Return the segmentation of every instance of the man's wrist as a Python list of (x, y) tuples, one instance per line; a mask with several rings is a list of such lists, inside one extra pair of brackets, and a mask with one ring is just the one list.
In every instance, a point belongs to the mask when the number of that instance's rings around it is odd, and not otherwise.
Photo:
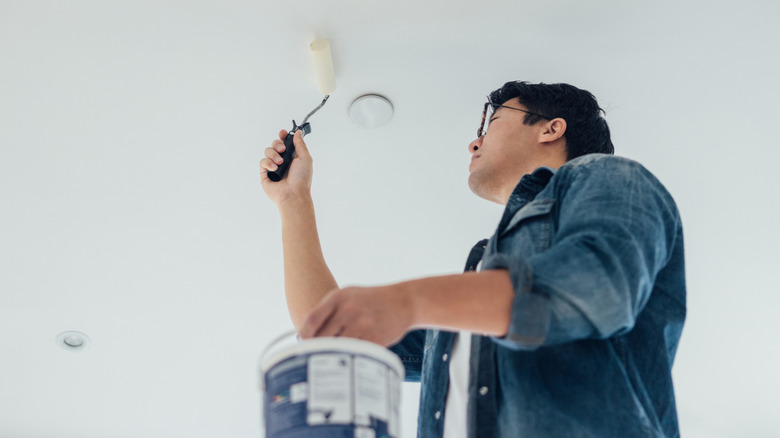
[(424, 290), (417, 287), (417, 282), (413, 280), (400, 283), (397, 285), (401, 288), (400, 292), (404, 299), (406, 308), (406, 312), (410, 317), (410, 329), (424, 328), (425, 322), (426, 297)]
[(303, 208), (310, 208), (313, 204), (313, 199), (310, 193), (302, 193), (289, 196), (277, 205), (280, 214), (290, 213), (294, 213), (301, 210)]

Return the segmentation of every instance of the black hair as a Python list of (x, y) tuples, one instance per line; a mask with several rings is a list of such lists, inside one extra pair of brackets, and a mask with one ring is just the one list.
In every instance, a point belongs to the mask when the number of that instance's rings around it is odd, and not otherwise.
[[(589, 92), (565, 83), (549, 84), (533, 84), (523, 81), (512, 81), (505, 84), (500, 88), (492, 92), (488, 97), (490, 104), (501, 105), (514, 98), (519, 98), (520, 103), (530, 111), (551, 118), (562, 118), (566, 121), (567, 127), (564, 136), (566, 142), (567, 160), (592, 153), (614, 154), (614, 147), (611, 140), (609, 128), (606, 121), (603, 117), (604, 110), (600, 108), (594, 96)], [(523, 123), (527, 125), (531, 125), (545, 119), (537, 115), (526, 114)]]

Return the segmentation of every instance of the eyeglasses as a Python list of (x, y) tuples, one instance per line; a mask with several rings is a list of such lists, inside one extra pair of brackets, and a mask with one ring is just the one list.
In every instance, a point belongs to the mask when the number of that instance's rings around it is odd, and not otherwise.
[(484, 127), (486, 119), (488, 119), (488, 108), (492, 108), (494, 113), (498, 108), (506, 108), (515, 110), (523, 112), (543, 118), (548, 120), (552, 120), (554, 118), (540, 114), (532, 112), (517, 108), (501, 105), (495, 104), (490, 102), (486, 102), (482, 114), (482, 118), (480, 126), (478, 130), (478, 138), (482, 137), (487, 131)]

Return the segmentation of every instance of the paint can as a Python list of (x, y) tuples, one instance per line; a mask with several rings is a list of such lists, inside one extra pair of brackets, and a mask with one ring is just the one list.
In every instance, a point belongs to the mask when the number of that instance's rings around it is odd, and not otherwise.
[(401, 385), (404, 380), (404, 367), (397, 355), (380, 345), (359, 339), (336, 337), (328, 337), (308, 339), (272, 354), (268, 353), (282, 341), (291, 337), (297, 332), (291, 331), (280, 336), (265, 349), (260, 358), (260, 384), (263, 395), (263, 417), (266, 438), (398, 438), (400, 434), (400, 417)]

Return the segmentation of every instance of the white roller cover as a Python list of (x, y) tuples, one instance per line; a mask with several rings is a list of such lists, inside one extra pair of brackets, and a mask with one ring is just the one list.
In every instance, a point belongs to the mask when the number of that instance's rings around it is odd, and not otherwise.
[(335, 76), (329, 43), (326, 39), (316, 39), (310, 43), (310, 48), (314, 64), (314, 68), (319, 90), (324, 95), (329, 95), (336, 89)]

